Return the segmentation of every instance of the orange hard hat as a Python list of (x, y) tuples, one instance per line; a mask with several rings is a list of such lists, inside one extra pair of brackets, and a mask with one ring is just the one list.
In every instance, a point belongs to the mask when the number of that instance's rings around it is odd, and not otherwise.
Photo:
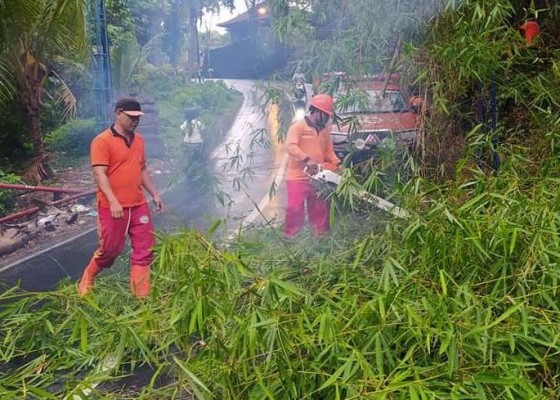
[(310, 106), (315, 108), (331, 116), (335, 115), (334, 114), (334, 102), (333, 98), (329, 95), (325, 94), (318, 94), (311, 98)]

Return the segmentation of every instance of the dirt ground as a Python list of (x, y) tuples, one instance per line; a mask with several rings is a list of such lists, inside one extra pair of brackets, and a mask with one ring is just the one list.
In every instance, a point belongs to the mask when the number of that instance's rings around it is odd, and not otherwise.
[[(57, 207), (48, 206), (54, 201), (67, 197), (67, 194), (55, 194), (46, 192), (31, 191), (27, 192), (16, 192), (16, 205), (12, 214), (32, 207), (38, 207), (40, 211), (32, 215), (20, 218), (0, 225), (0, 267), (11, 263), (83, 233), (90, 230), (95, 229), (97, 216), (94, 195), (71, 201)], [(68, 167), (57, 171), (54, 178), (41, 184), (43, 186), (77, 189), (83, 192), (95, 190), (95, 185), (89, 164), (86, 159), (83, 165), (75, 167)], [(173, 174), (173, 160), (156, 160), (149, 161), (149, 170), (156, 186), (162, 189), (167, 186)]]

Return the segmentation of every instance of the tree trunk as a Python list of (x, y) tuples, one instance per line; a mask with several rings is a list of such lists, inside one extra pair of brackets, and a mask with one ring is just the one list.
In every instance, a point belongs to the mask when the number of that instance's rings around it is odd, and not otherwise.
[(40, 115), (42, 108), (42, 98), (45, 81), (48, 76), (48, 68), (43, 64), (37, 61), (30, 52), (25, 52), (19, 58), (21, 73), (17, 74), (18, 80), (18, 85), (22, 99), (23, 104), (25, 105), (30, 122), (31, 134), (31, 139), (33, 147), (33, 154), (36, 158), (44, 156), (45, 152), (40, 119)]
[(53, 172), (48, 163), (48, 156), (45, 150), (40, 115), (42, 108), (42, 98), (45, 81), (48, 76), (48, 68), (40, 62), (36, 62), (32, 57), (27, 56), (25, 66), (25, 80), (22, 90), (23, 99), (25, 103), (30, 121), (31, 135), (31, 139), (33, 147), (33, 153), (34, 159), (32, 163), (24, 174), (27, 179), (33, 182), (40, 182), (53, 176)]
[(30, 111), (29, 114), (31, 125), (31, 139), (33, 147), (33, 153), (34, 157), (38, 158), (42, 158), (45, 154), (45, 150), (40, 117), (40, 112), (34, 111)]
[(36, 157), (42, 157), (45, 155), (45, 151), (41, 124), (40, 119), (40, 115), (42, 108), (42, 96), (44, 83), (48, 74), (47, 68), (43, 65), (37, 62), (35, 62), (30, 64), (26, 74), (28, 92), (25, 97), (27, 109), (31, 124), (31, 136), (33, 147), (33, 155)]
[(189, 79), (197, 75), (198, 70), (199, 66), (199, 54), (197, 20), (198, 22), (198, 10), (194, 7), (189, 7), (188, 28), (188, 38), (187, 71)]

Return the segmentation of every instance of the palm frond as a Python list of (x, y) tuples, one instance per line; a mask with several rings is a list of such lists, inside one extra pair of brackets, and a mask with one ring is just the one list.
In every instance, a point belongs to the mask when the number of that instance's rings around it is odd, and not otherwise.
[(9, 67), (5, 64), (3, 60), (0, 60), (0, 106), (4, 105), (12, 101), (17, 95), (17, 89), (14, 83), (15, 80), (13, 74), (11, 74)]
[(162, 34), (158, 34), (151, 38), (144, 46), (140, 47), (134, 38), (125, 39), (112, 51), (113, 79), (114, 86), (116, 93), (125, 92), (128, 88), (134, 76), (146, 61), (151, 51), (159, 44)]
[(151, 38), (145, 45), (140, 48), (136, 58), (133, 65), (133, 69), (131, 69), (129, 79), (133, 78), (132, 77), (132, 73), (137, 69), (140, 64), (145, 63), (149, 55), (153, 48), (157, 46), (160, 42), (161, 38), (163, 34), (160, 33)]
[(63, 105), (62, 118), (65, 120), (76, 115), (77, 111), (77, 100), (71, 90), (67, 84), (55, 71), (51, 71), (51, 76), (54, 77), (53, 82), (55, 87), (55, 91), (51, 96), (55, 102), (56, 105)]
[(131, 38), (120, 41), (118, 46), (114, 47), (112, 51), (112, 61), (113, 83), (116, 93), (119, 93), (125, 90), (129, 83), (139, 54), (139, 46), (135, 40)]
[(44, 2), (35, 32), (40, 35), (37, 41), (37, 50), (40, 52), (52, 52), (64, 54), (70, 49), (79, 53), (86, 50), (87, 39), (84, 2), (80, 0), (58, 0)]

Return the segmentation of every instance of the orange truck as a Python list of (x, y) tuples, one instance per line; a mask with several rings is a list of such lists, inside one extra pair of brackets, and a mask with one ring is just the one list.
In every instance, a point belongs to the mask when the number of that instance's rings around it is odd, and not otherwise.
[(338, 120), (333, 127), (332, 134), (335, 151), (341, 160), (351, 153), (351, 162), (355, 163), (370, 158), (374, 158), (378, 148), (393, 139), (398, 145), (410, 145), (416, 138), (418, 126), (418, 108), (423, 100), (417, 97), (412, 102), (398, 84), (398, 74), (394, 74), (390, 76), (378, 75), (357, 80), (344, 79), (340, 81), (335, 94)]

